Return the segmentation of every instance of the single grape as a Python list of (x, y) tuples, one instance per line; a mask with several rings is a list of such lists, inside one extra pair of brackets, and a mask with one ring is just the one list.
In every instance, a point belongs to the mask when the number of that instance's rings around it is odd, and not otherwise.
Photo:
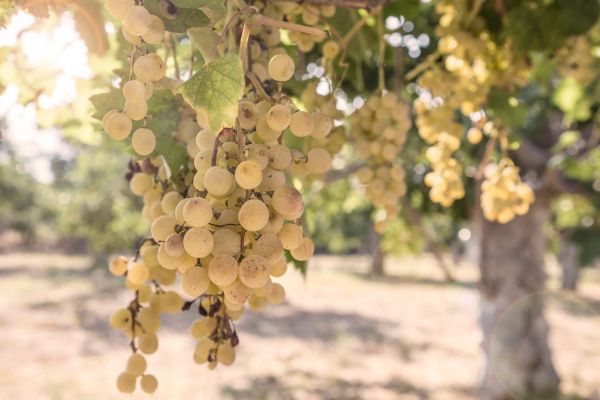
[(141, 376), (147, 367), (147, 363), (143, 355), (137, 353), (133, 353), (129, 358), (127, 362), (126, 371), (136, 376)]
[(207, 268), (195, 267), (185, 272), (181, 277), (181, 288), (185, 294), (191, 297), (197, 297), (204, 293), (208, 289), (210, 284), (210, 280), (208, 275)]
[(236, 260), (232, 256), (225, 254), (218, 254), (209, 262), (208, 272), (210, 280), (217, 285), (223, 287), (231, 284), (238, 277), (238, 265)]
[(239, 186), (245, 189), (253, 189), (259, 186), (262, 180), (262, 169), (256, 161), (252, 160), (245, 160), (238, 164), (235, 171), (235, 180)]
[(250, 199), (243, 204), (239, 211), (238, 218), (241, 226), (248, 231), (256, 232), (265, 227), (269, 220), (269, 211), (267, 206), (261, 201), (257, 199)]
[(302, 111), (298, 111), (291, 115), (290, 124), (290, 130), (292, 134), (298, 137), (304, 137), (309, 136), (313, 132), (315, 125), (315, 121), (312, 115), (306, 112)]
[(195, 227), (188, 230), (184, 235), (183, 244), (186, 252), (190, 255), (197, 258), (204, 258), (212, 252), (214, 245), (214, 241), (213, 236), (209, 230), (205, 228), (197, 228)]
[(132, 129), (132, 123), (130, 118), (124, 113), (116, 112), (109, 116), (105, 124), (105, 129), (107, 133), (112, 139), (117, 140), (122, 140), (128, 137)]
[(129, 259), (126, 257), (122, 256), (118, 256), (110, 260), (109, 266), (109, 270), (112, 274), (116, 276), (120, 276), (124, 274), (127, 271)]
[(156, 146), (156, 138), (154, 134), (150, 129), (144, 128), (140, 128), (133, 132), (132, 139), (132, 146), (135, 152), (143, 156), (149, 155), (153, 152)]
[(209, 201), (201, 197), (196, 197), (188, 200), (183, 208), (183, 217), (187, 224), (193, 227), (204, 227), (209, 224), (213, 217), (213, 211), (212, 206)]
[(150, 272), (146, 265), (140, 262), (136, 262), (131, 265), (128, 270), (127, 277), (133, 284), (140, 285), (144, 283), (149, 277)]
[(250, 288), (258, 288), (264, 285), (269, 278), (269, 272), (266, 260), (263, 256), (253, 254), (245, 257), (240, 263), (238, 272), (240, 281), (246, 286)]
[(131, 7), (127, 8), (123, 15), (123, 25), (126, 30), (133, 35), (141, 36), (147, 33), (150, 27), (151, 21), (152, 23), (151, 15), (145, 7), (136, 5)]
[(284, 82), (289, 80), (293, 75), (295, 70), (295, 66), (294, 62), (291, 57), (287, 55), (280, 54), (273, 56), (269, 62), (268, 69), (269, 76), (273, 79), (277, 81)]
[(133, 393), (135, 389), (136, 383), (136, 376), (128, 372), (123, 372), (118, 376), (117, 380), (116, 385), (119, 391), (123, 393)]
[(138, 339), (138, 347), (140, 351), (146, 354), (151, 354), (155, 353), (158, 348), (158, 339), (155, 333), (143, 333)]
[(282, 131), (286, 129), (289, 125), (291, 120), (291, 115), (289, 107), (285, 106), (281, 104), (276, 104), (270, 108), (266, 116), (266, 121), (270, 128), (275, 131)]
[(142, 374), (140, 381), (140, 385), (143, 391), (146, 393), (150, 394), (155, 392), (157, 388), (158, 384), (158, 382), (155, 376), (148, 374), (144, 374), (143, 376)]

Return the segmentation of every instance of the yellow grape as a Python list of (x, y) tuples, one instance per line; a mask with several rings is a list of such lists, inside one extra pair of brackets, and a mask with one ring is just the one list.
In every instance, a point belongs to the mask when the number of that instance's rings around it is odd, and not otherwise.
[(240, 263), (238, 272), (240, 281), (246, 286), (250, 288), (258, 288), (264, 285), (269, 278), (269, 272), (267, 262), (263, 256), (253, 254), (245, 257)]
[(298, 247), (290, 251), (293, 258), (299, 261), (305, 261), (309, 259), (314, 253), (314, 246), (313, 241), (309, 238), (304, 238)]
[(148, 155), (153, 152), (156, 146), (156, 138), (154, 134), (150, 129), (144, 128), (139, 128), (133, 133), (132, 138), (132, 146), (135, 152), (143, 156)]
[(118, 390), (123, 393), (133, 393), (135, 389), (136, 383), (136, 376), (128, 372), (123, 372), (118, 376), (116, 384)]
[(132, 129), (132, 123), (130, 118), (124, 113), (116, 112), (107, 118), (105, 125), (105, 129), (107, 133), (112, 139), (117, 140), (122, 140), (128, 137)]
[(131, 265), (128, 270), (127, 277), (133, 284), (140, 285), (144, 283), (149, 277), (150, 272), (144, 263), (136, 262)]
[(149, 29), (146, 33), (141, 35), (145, 42), (151, 44), (158, 44), (162, 42), (164, 35), (165, 30), (165, 26), (161, 18), (151, 14), (150, 19), (150, 24)]
[(201, 197), (196, 197), (188, 200), (183, 208), (183, 218), (187, 224), (193, 227), (204, 227), (209, 224), (213, 217), (213, 211), (212, 206), (209, 201)]
[(266, 116), (266, 121), (270, 128), (274, 131), (282, 131), (286, 129), (289, 125), (291, 120), (291, 115), (289, 107), (285, 106), (281, 104), (276, 104), (270, 108)]
[(283, 303), (284, 300), (286, 295), (285, 290), (281, 284), (277, 283), (273, 283), (271, 289), (271, 290), (267, 297), (268, 302), (275, 305)]
[(296, 189), (290, 186), (284, 185), (274, 191), (272, 198), (272, 207), (278, 212), (288, 219), (296, 219), (300, 217), (304, 211), (304, 207), (301, 195)]
[(206, 292), (210, 285), (210, 281), (207, 270), (206, 268), (196, 267), (190, 269), (183, 274), (181, 278), (181, 287), (184, 293), (189, 296), (195, 298)]
[(268, 69), (269, 76), (273, 79), (277, 81), (284, 82), (289, 80), (293, 75), (295, 70), (295, 66), (294, 62), (290, 56), (282, 54), (273, 56), (269, 62)]
[(126, 371), (136, 376), (139, 376), (143, 374), (147, 367), (147, 363), (145, 359), (142, 354), (137, 353), (133, 353), (129, 358), (127, 362)]
[(204, 185), (209, 193), (214, 196), (223, 196), (227, 194), (231, 188), (234, 182), (234, 176), (227, 169), (217, 166), (213, 166), (207, 170), (204, 179)]
[(116, 276), (120, 276), (122, 275), (127, 271), (129, 259), (126, 257), (122, 256), (118, 256), (110, 260), (109, 266), (109, 270), (112, 274)]
[(123, 15), (123, 27), (130, 33), (137, 36), (141, 36), (148, 32), (151, 22), (151, 15), (145, 7), (136, 5), (135, 6), (127, 8)]
[(138, 347), (140, 351), (146, 354), (151, 354), (155, 353), (158, 348), (158, 339), (155, 333), (142, 333), (138, 339)]
[(297, 224), (289, 223), (285, 223), (282, 228), (277, 234), (282, 244), (284, 249), (289, 250), (296, 248), (301, 244), (303, 237), (303, 233), (301, 228)]
[(235, 180), (239, 186), (245, 189), (253, 189), (259, 186), (262, 180), (262, 169), (256, 161), (252, 160), (245, 160), (238, 164), (235, 170)]
[(214, 241), (213, 236), (209, 230), (205, 228), (197, 228), (195, 227), (188, 230), (184, 235), (183, 244), (186, 252), (190, 255), (197, 258), (204, 258), (212, 252), (214, 245)]
[(157, 242), (161, 242), (166, 240), (171, 234), (175, 233), (175, 226), (177, 222), (172, 216), (168, 215), (163, 215), (154, 220), (151, 226), (151, 235), (153, 239)]
[(157, 388), (158, 384), (158, 382), (155, 376), (148, 374), (144, 374), (143, 376), (142, 374), (140, 381), (140, 385), (142, 389), (145, 393), (151, 394), (155, 392)]
[(248, 231), (256, 232), (265, 227), (269, 220), (269, 211), (266, 205), (261, 201), (257, 199), (250, 199), (243, 204), (239, 211), (238, 218), (241, 226)]
[(309, 136), (313, 132), (315, 125), (315, 121), (312, 115), (306, 112), (302, 111), (298, 111), (291, 115), (290, 126), (290, 130), (292, 134), (298, 137), (304, 137)]
[(209, 277), (212, 282), (221, 287), (229, 285), (238, 277), (238, 265), (236, 260), (232, 256), (225, 254), (219, 254), (210, 261), (208, 268)]

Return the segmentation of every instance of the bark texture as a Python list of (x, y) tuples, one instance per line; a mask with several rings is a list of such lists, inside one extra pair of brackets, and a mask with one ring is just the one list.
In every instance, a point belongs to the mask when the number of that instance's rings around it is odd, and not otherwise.
[(577, 287), (577, 283), (579, 278), (579, 261), (580, 251), (578, 246), (566, 237), (563, 237), (562, 239), (558, 256), (558, 260), (562, 270), (563, 275), (562, 278), (562, 288), (566, 290), (576, 291)]
[(481, 398), (485, 400), (552, 399), (558, 394), (559, 378), (553, 365), (547, 339), (549, 329), (543, 313), (543, 298), (534, 293), (544, 290), (546, 277), (544, 267), (545, 240), (543, 228), (548, 216), (548, 199), (540, 194), (528, 214), (503, 225), (489, 222), (480, 215), (481, 229), (480, 280), (481, 302), (481, 323), (484, 337), (483, 346), (486, 358), (486, 367), (481, 389)]

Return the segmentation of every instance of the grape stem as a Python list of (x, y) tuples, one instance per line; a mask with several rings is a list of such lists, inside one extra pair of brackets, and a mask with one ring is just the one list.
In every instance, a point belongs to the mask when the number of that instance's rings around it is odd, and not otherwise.
[(330, 32), (320, 29), (306, 26), (284, 21), (280, 21), (272, 19), (262, 15), (256, 15), (250, 18), (250, 23), (266, 26), (270, 26), (282, 29), (297, 31), (303, 33), (315, 36), (321, 38), (326, 38), (330, 36)]
[(384, 37), (384, 28), (383, 13), (379, 12), (377, 15), (377, 28), (379, 43), (379, 53), (378, 76), (378, 89), (381, 93), (385, 88), (385, 72), (384, 68), (385, 60), (385, 47), (386, 43)]

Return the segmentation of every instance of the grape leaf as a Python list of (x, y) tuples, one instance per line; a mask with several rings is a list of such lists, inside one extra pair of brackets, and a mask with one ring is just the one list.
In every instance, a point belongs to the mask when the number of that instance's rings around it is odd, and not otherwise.
[[(180, 7), (179, 4), (189, 4), (190, 1), (183, 2), (179, 1), (170, 2), (169, 0), (147, 0), (143, 3), (149, 12), (160, 17), (164, 21), (166, 31), (178, 33), (183, 33), (188, 29), (194, 27), (207, 26), (210, 22), (209, 17), (201, 10), (197, 8), (190, 8)], [(176, 12), (165, 6), (169, 4), (175, 8)]]
[(111, 88), (110, 92), (97, 94), (90, 97), (90, 101), (91, 101), (96, 111), (91, 117), (101, 120), (105, 114), (109, 111), (114, 109), (118, 110), (123, 108), (124, 103), (124, 99), (121, 91), (115, 88)]
[(233, 126), (237, 117), (238, 103), (243, 93), (244, 83), (244, 76), (240, 57), (232, 53), (228, 53), (223, 56), (205, 65), (187, 81), (179, 87), (178, 91), (197, 113), (200, 125), (217, 132), (224, 126)]
[(195, 46), (201, 53), (206, 62), (210, 62), (216, 59), (219, 55), (217, 49), (217, 45), (219, 41), (219, 37), (210, 27), (195, 27), (187, 30), (187, 35)]

